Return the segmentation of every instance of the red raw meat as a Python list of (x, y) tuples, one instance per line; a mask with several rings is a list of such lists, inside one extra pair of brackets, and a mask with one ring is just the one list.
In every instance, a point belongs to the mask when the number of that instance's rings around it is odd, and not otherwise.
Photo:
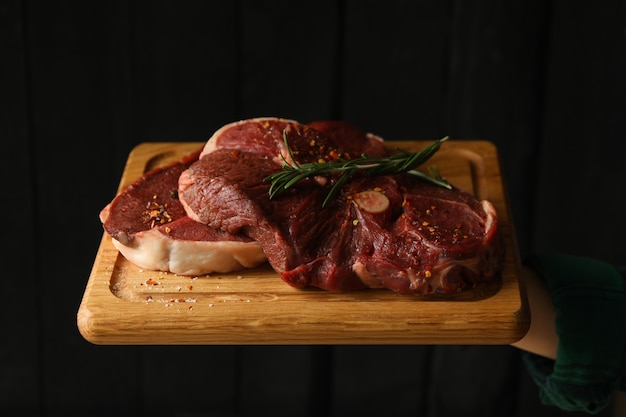
[(288, 158), (283, 141), (283, 131), (287, 136), (294, 158), (300, 163), (331, 159), (339, 155), (353, 159), (368, 150), (370, 156), (377, 157), (385, 150), (380, 139), (341, 122), (318, 122), (307, 125), (281, 119), (268, 118), (243, 121), (225, 126), (208, 142), (201, 158), (182, 173), (179, 179), (179, 196), (188, 215), (196, 221), (234, 235), (245, 235), (259, 242), (271, 265), (289, 285), (300, 288), (310, 286), (333, 291), (350, 291), (368, 288), (387, 288), (399, 293), (449, 293), (493, 279), (502, 270), (503, 252), (495, 209), (488, 201), (480, 201), (462, 190), (439, 187), (407, 174), (354, 178), (328, 206), (322, 208), (322, 202), (335, 178), (304, 179), (290, 190), (271, 200), (268, 196), (269, 184), (262, 179), (281, 169), (282, 158)]

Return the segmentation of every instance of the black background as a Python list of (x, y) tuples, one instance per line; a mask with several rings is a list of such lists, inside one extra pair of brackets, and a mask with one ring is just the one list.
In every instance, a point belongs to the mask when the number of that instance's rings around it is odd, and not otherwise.
[(1, 237), (2, 277), (0, 364), (0, 415), (127, 415), (186, 416), (290, 415), (365, 416), (559, 416), (557, 409), (540, 405), (537, 391), (521, 363), (520, 352), (508, 346), (244, 346), (94, 346), (82, 339), (76, 327), (76, 314), (102, 233), (98, 212), (114, 196), (128, 152), (139, 143), (149, 141), (204, 141), (221, 125), (250, 116), (281, 116), (307, 122), (316, 119), (344, 119), (390, 140), (442, 138), (492, 140), (499, 148), (522, 254), (534, 251), (561, 251), (624, 264), (626, 153), (626, 6), (624, 2), (459, 0), (436, 1), (278, 0), (201, 1), (197, 0), (67, 1), (0, 0), (0, 149), (3, 184)]

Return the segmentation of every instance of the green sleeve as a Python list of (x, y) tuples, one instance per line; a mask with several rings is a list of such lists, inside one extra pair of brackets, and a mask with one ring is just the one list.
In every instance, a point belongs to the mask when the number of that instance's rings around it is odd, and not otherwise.
[(556, 329), (559, 340), (556, 362), (527, 352), (524, 359), (530, 374), (539, 387), (541, 400), (544, 404), (556, 406), (567, 411), (583, 411), (591, 414), (599, 412), (609, 403), (614, 393), (624, 387), (623, 367), (626, 336), (626, 304), (624, 278), (618, 269), (606, 263), (593, 259), (560, 254), (535, 254), (527, 258), (526, 264), (533, 269), (548, 286), (556, 312)]

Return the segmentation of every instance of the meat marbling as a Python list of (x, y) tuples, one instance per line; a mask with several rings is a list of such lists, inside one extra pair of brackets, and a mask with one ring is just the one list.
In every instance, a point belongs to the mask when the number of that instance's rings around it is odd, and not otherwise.
[[(302, 125), (294, 121), (272, 118), (246, 120), (224, 126), (207, 143), (200, 159), (189, 166), (179, 177), (179, 198), (188, 216), (197, 222), (232, 235), (245, 235), (259, 243), (272, 266), (288, 284), (300, 288), (309, 286), (334, 291), (350, 291), (368, 288), (387, 288), (402, 294), (450, 293), (494, 278), (502, 269), (503, 252), (495, 209), (488, 201), (478, 201), (470, 194), (456, 188), (451, 190), (431, 184), (408, 174), (354, 178), (326, 208), (321, 204), (335, 178), (306, 179), (273, 200), (268, 199), (269, 185), (264, 178), (280, 169), (283, 159), (289, 160), (291, 155), (300, 163), (334, 159), (338, 157), (353, 158), (367, 151), (369, 156), (383, 156), (385, 152), (380, 138), (366, 134), (347, 124), (324, 122)], [(384, 202), (375, 210), (364, 201), (370, 197)], [(292, 154), (285, 152), (283, 132), (288, 140)], [(341, 138), (351, 137), (349, 143)]]

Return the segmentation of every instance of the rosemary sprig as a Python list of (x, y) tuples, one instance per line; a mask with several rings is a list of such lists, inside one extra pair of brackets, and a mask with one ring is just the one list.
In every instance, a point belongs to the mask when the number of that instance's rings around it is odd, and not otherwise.
[(362, 172), (369, 176), (406, 173), (417, 176), (427, 181), (446, 188), (452, 187), (439, 173), (436, 167), (429, 168), (429, 176), (415, 169), (433, 156), (439, 149), (442, 143), (450, 138), (447, 136), (432, 143), (418, 152), (409, 152), (398, 149), (398, 153), (384, 158), (371, 158), (364, 154), (357, 158), (350, 160), (340, 158), (336, 161), (330, 162), (317, 162), (302, 164), (297, 163), (287, 142), (287, 135), (283, 133), (284, 142), (290, 158), (293, 163), (288, 162), (283, 155), (282, 171), (276, 172), (263, 180), (271, 183), (269, 194), (271, 200), (302, 180), (307, 178), (335, 174), (340, 174), (322, 204), (324, 208), (331, 199), (337, 195), (342, 187), (358, 172)]

